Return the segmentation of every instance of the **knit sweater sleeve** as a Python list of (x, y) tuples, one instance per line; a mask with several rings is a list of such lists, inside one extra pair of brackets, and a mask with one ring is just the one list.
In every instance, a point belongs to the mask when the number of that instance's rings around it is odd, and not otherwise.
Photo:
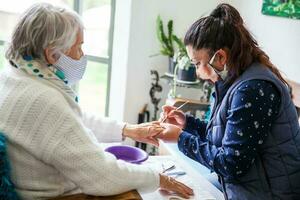
[[(80, 117), (77, 115), (63, 98), (59, 98), (59, 95), (49, 93), (44, 102), (46, 104), (49, 97), (57, 99), (52, 101), (51, 105), (47, 105), (50, 109), (43, 121), (40, 122), (40, 129), (51, 124), (51, 130), (44, 136), (48, 139), (47, 144), (42, 147), (42, 160), (46, 163), (56, 168), (62, 174), (78, 186), (83, 193), (93, 195), (112, 195), (135, 189), (142, 191), (152, 191), (158, 188), (159, 184), (159, 177), (157, 172), (145, 166), (126, 163), (118, 160), (109, 153), (104, 152), (92, 131), (85, 126)], [(54, 117), (51, 113), (55, 113)]]
[(88, 113), (84, 113), (82, 118), (84, 125), (90, 129), (95, 135), (99, 142), (121, 142), (122, 140), (122, 130), (125, 124), (126, 123), (121, 122), (105, 117), (97, 117)]

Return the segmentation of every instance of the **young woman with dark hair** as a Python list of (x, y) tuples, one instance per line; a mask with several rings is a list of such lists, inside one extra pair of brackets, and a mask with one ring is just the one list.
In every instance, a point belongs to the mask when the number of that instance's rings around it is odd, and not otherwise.
[(197, 77), (211, 81), (215, 85), (214, 100), (209, 122), (205, 122), (187, 115), (173, 107), (169, 106), (163, 106), (162, 119), (167, 117), (166, 123), (162, 123), (166, 130), (158, 136), (164, 140), (178, 142), (179, 149), (187, 156), (199, 162), (217, 173), (221, 182), (226, 199), (300, 199), (300, 131), (297, 113), (291, 98), (288, 85), (276, 67), (272, 64), (267, 55), (258, 45), (256, 41), (246, 28), (238, 11), (229, 4), (220, 4), (213, 10), (211, 14), (196, 21), (186, 33), (184, 41), (190, 58), (197, 68)]

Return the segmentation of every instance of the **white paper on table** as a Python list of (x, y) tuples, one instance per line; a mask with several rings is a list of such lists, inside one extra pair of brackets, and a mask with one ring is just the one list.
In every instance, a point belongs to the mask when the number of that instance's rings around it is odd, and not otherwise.
[[(191, 176), (188, 171), (185, 171), (186, 175), (179, 176), (175, 179), (192, 188), (194, 191), (194, 196), (190, 197), (189, 200), (216, 200), (216, 198), (211, 194), (207, 191), (195, 181), (192, 181)], [(152, 156), (142, 165), (146, 165), (156, 169), (160, 171), (163, 171), (162, 163), (163, 164), (165, 169), (173, 165), (177, 166), (171, 171), (169, 172), (178, 171), (184, 171), (178, 163), (170, 156)], [(163, 191), (159, 190), (156, 191), (151, 193), (140, 193), (143, 200), (181, 200), (186, 199), (174, 194), (169, 194)]]

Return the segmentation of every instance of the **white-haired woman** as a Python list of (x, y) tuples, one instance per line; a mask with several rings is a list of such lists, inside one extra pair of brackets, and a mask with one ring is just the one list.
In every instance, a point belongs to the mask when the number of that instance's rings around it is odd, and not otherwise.
[(22, 15), (13, 33), (11, 43), (6, 53), (7, 58), (10, 64), (0, 77), (0, 129), (8, 140), (8, 155), (12, 170), (12, 180), (20, 197), (24, 199), (44, 199), (64, 195), (82, 193), (93, 195), (112, 195), (135, 189), (143, 191), (152, 191), (160, 187), (164, 189), (174, 191), (185, 197), (192, 195), (192, 190), (186, 186), (147, 167), (130, 164), (116, 160), (115, 157), (103, 151), (99, 142), (108, 141), (121, 141), (124, 136), (140, 141), (157, 144), (157, 140), (153, 137), (161, 131), (160, 126), (150, 125), (126, 125), (110, 120), (88, 118), (83, 115), (77, 103), (77, 96), (69, 86), (80, 80), (84, 73), (87, 61), (81, 48), (83, 41), (83, 25), (78, 15), (73, 12), (47, 4), (35, 4)]

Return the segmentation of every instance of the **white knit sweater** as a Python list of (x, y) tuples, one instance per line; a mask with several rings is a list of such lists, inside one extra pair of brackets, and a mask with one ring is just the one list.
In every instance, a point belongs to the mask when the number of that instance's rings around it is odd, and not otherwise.
[(9, 65), (0, 76), (0, 130), (6, 135), (8, 142), (8, 154), (12, 169), (12, 179), (16, 186), (18, 192), (23, 199), (45, 199), (57, 196), (78, 193), (83, 193), (93, 195), (112, 195), (135, 189), (146, 192), (156, 190), (159, 185), (159, 178), (158, 173), (144, 166), (129, 164), (115, 159), (115, 157), (103, 151), (99, 142), (107, 141), (121, 141), (121, 134), (122, 124), (109, 120), (88, 118), (83, 116), (76, 102), (64, 91), (49, 81), (26, 73)]

